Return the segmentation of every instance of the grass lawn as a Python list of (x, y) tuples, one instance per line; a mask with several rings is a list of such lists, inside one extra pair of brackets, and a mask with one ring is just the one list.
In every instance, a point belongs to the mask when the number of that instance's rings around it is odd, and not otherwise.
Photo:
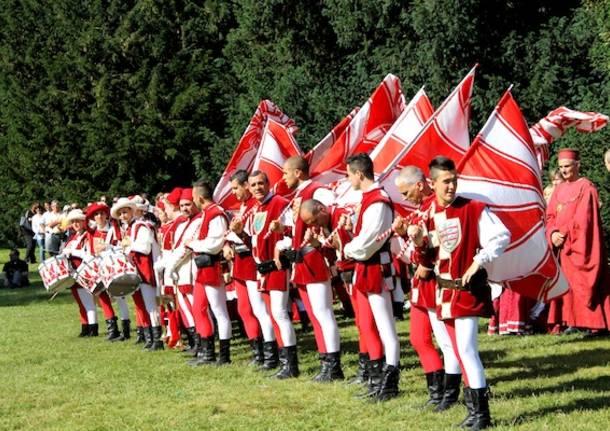
[[(0, 289), (0, 429), (116, 430), (131, 429), (187, 430), (200, 429), (227, 430), (245, 429), (252, 430), (427, 430), (450, 429), (465, 417), (465, 406), (456, 407), (440, 415), (420, 409), (427, 397), (423, 373), (413, 350), (408, 343), (409, 321), (399, 322), (403, 369), (400, 383), (401, 397), (382, 404), (374, 404), (354, 398), (360, 389), (341, 383), (323, 385), (310, 382), (318, 367), (312, 334), (299, 334), (302, 377), (295, 380), (277, 382), (248, 366), (250, 348), (242, 338), (234, 341), (233, 364), (221, 368), (209, 367), (189, 368), (180, 353), (174, 351), (144, 352), (131, 341), (110, 344), (101, 336), (96, 339), (80, 339), (75, 336), (80, 330), (77, 307), (68, 291), (63, 292), (50, 303), (37, 275), (35, 265), (31, 265), (33, 286), (26, 289)], [(610, 430), (610, 338), (584, 339), (573, 336), (489, 337), (481, 332), (480, 339), (482, 355), (494, 396), (490, 404), (496, 429), (541, 430)], [(340, 320), (346, 375), (352, 376), (356, 368), (357, 352), (356, 332), (351, 321)], [(0, 252), (0, 263), (8, 260), (8, 250)]]

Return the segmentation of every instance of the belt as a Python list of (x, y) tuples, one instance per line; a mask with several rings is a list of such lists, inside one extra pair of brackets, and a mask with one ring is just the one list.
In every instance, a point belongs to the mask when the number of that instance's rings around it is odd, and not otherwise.
[(436, 279), (437, 283), (440, 288), (446, 289), (461, 290), (468, 291), (469, 289), (462, 284), (462, 279), (458, 278), (454, 280), (446, 279), (440, 278), (442, 277), (437, 276)]

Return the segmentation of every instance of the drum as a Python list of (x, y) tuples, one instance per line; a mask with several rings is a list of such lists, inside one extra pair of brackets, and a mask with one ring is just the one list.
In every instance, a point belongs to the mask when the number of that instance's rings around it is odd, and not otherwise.
[(113, 297), (130, 295), (137, 290), (141, 281), (136, 268), (129, 260), (123, 251), (115, 249), (103, 252), (100, 257), (101, 275), (102, 281), (105, 287)]
[(38, 270), (45, 288), (51, 292), (56, 292), (71, 287), (75, 281), (69, 259), (62, 255), (57, 255), (47, 259), (39, 265)]
[(90, 257), (87, 261), (83, 261), (76, 271), (75, 274), (76, 281), (83, 287), (88, 290), (94, 295), (98, 295), (106, 288), (102, 282), (100, 267), (101, 267), (101, 259), (98, 257)]

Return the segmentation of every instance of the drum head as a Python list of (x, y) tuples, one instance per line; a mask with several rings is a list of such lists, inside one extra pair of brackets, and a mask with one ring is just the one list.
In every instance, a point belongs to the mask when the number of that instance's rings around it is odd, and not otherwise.
[(48, 287), (49, 292), (51, 292), (55, 293), (62, 290), (67, 289), (74, 285), (75, 281), (74, 278), (69, 276), (69, 277), (64, 278), (57, 281)]
[(120, 296), (125, 296), (130, 295), (136, 291), (139, 287), (141, 280), (138, 275), (130, 274), (127, 274), (117, 277), (108, 285), (107, 289), (110, 294), (115, 297)]

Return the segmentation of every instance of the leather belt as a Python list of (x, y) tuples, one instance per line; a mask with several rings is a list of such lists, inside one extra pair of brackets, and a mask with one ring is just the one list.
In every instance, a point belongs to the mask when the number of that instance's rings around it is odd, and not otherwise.
[(446, 289), (461, 290), (468, 291), (469, 289), (462, 284), (462, 280), (463, 279), (459, 278), (453, 280), (449, 279), (444, 279), (438, 276), (436, 278), (437, 283), (440, 288)]

